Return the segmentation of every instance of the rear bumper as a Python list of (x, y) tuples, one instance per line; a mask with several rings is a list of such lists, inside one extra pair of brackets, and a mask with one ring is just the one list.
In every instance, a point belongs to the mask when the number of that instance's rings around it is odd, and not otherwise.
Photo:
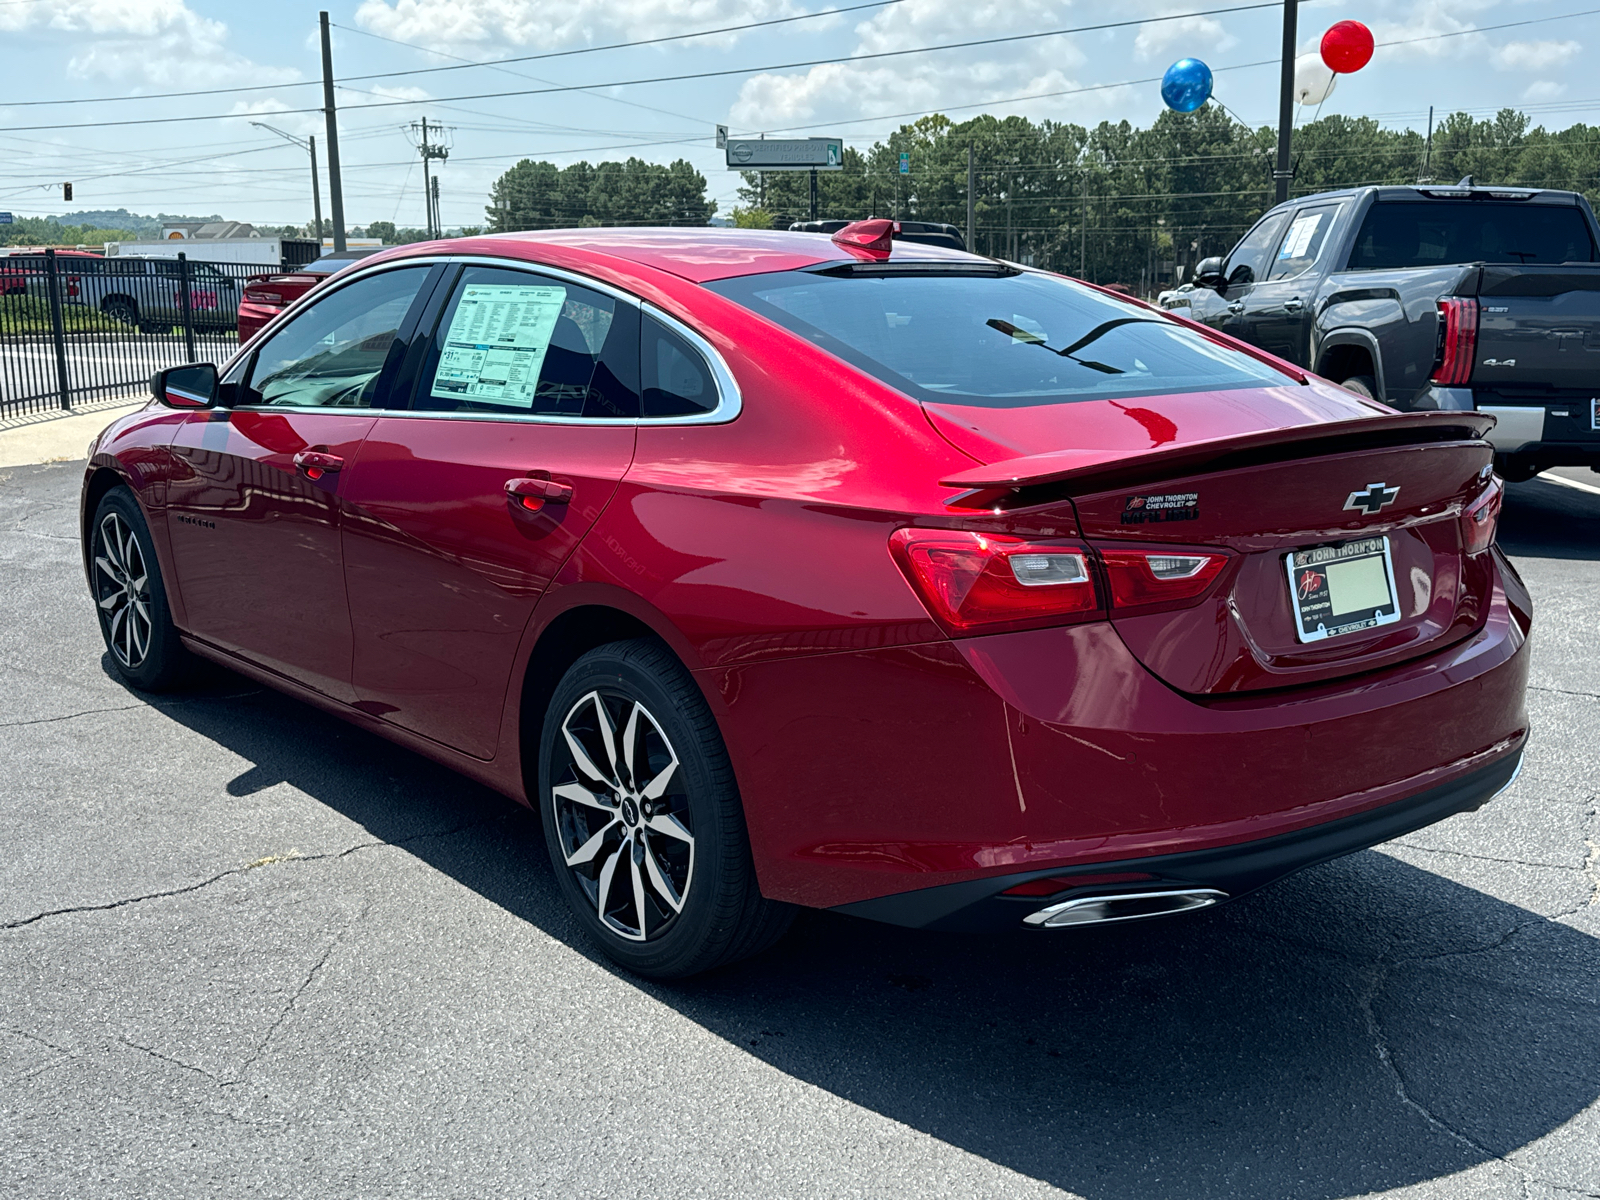
[[(1541, 467), (1600, 465), (1600, 421), (1596, 418), (1595, 396), (1574, 394), (1538, 403), (1508, 403), (1493, 394), (1474, 393), (1470, 388), (1435, 388), (1426, 391), (1414, 407), (1455, 411), (1477, 411), (1497, 417), (1497, 423), (1487, 436), (1498, 454), (1526, 460)], [(1600, 397), (1600, 382), (1594, 393)]]
[[(1021, 928), (1026, 916), (1076, 896), (1130, 894), (1170, 888), (1208, 888), (1236, 898), (1298, 870), (1389, 841), (1453, 815), (1478, 809), (1510, 786), (1522, 769), (1524, 739), (1505, 757), (1466, 776), (1377, 809), (1281, 835), (1210, 849), (1095, 864), (1075, 871), (1033, 871), (993, 877), (892, 895), (836, 907), (833, 911), (913, 928), (976, 932)], [(1091, 880), (1119, 874), (1138, 874), (1147, 878), (1109, 886), (1092, 884), (1023, 897), (1003, 895), (1006, 890), (1044, 878), (1069, 880), (1075, 874)]]

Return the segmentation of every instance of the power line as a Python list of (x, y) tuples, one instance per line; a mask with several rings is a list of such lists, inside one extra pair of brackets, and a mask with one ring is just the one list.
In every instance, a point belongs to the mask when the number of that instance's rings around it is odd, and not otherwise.
[[(729, 77), (829, 65), (898, 58), (910, 55), (1036, 40), (1046, 38), (1278, 7), (1278, 0), (1259, 0), (1253, 3), (1190, 12), (971, 40), (960, 42), (781, 63), (633, 79), (422, 99), (399, 99), (363, 106), (376, 108), (529, 96)], [(280, 116), (321, 112), (321, 108), (279, 109), (273, 113), (230, 113), (115, 121), (9, 127), (20, 131), (176, 123), (268, 115)]]

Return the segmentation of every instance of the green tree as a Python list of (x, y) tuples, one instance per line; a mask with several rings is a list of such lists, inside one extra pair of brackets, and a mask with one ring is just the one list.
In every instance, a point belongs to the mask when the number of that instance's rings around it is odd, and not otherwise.
[(652, 164), (633, 157), (624, 162), (576, 163), (560, 169), (551, 163), (522, 160), (494, 183), (486, 212), (490, 232), (581, 226), (585, 224), (614, 225), (705, 225), (716, 210), (716, 204), (706, 198), (706, 179), (686, 161), (679, 160), (668, 165)]

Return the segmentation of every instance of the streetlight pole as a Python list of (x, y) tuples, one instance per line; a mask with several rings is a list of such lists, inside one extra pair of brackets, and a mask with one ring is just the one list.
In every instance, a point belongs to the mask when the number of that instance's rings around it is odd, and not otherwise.
[(320, 250), (323, 233), (323, 227), (320, 200), (320, 189), (314, 136), (303, 139), (265, 123), (252, 121), (250, 125), (264, 129), (309, 152), (314, 210), (314, 235)]
[(1273, 175), (1275, 186), (1275, 203), (1284, 203), (1288, 198), (1292, 175), (1291, 160), (1291, 138), (1293, 121), (1295, 53), (1297, 38), (1297, 0), (1284, 0), (1282, 35), (1282, 56), (1280, 82), (1280, 107), (1276, 165)]
[(347, 249), (341, 175), (337, 136), (337, 123), (328, 11), (321, 11), (319, 21), (324, 93), (324, 109), (327, 131), (327, 153), (332, 213), (334, 251), (341, 252)]

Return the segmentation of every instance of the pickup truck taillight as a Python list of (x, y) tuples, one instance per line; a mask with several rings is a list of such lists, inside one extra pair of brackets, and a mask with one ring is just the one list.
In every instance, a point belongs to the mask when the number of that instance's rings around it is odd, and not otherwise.
[(1476, 298), (1448, 297), (1437, 301), (1439, 313), (1439, 331), (1435, 365), (1429, 382), (1441, 386), (1459, 387), (1469, 383), (1475, 356), (1479, 307)]

